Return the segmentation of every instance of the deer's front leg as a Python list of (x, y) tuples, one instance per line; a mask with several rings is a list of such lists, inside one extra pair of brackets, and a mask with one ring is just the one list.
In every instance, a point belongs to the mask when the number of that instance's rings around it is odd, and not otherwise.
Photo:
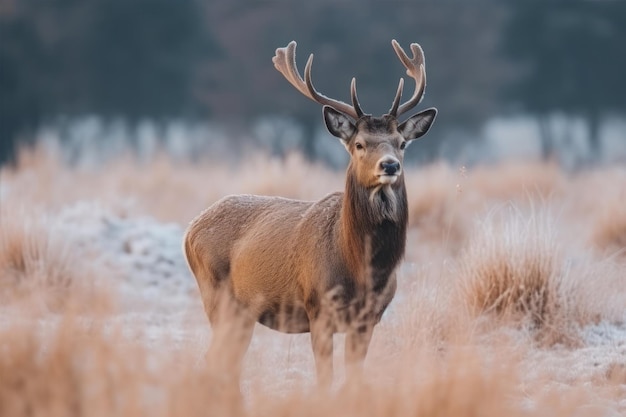
[(362, 376), (363, 365), (373, 333), (373, 324), (361, 324), (357, 326), (350, 328), (346, 334), (345, 345), (345, 358), (347, 378), (349, 380), (353, 380)]
[(313, 352), (315, 361), (318, 384), (323, 387), (327, 387), (331, 384), (333, 376), (333, 332), (326, 322), (319, 320), (311, 324), (311, 339)]

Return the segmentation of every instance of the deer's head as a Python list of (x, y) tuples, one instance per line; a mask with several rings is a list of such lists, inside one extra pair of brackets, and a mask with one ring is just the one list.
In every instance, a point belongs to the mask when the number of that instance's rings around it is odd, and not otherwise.
[(306, 65), (303, 80), (297, 68), (295, 58), (296, 42), (292, 41), (287, 47), (277, 49), (273, 61), (275, 66), (298, 91), (323, 106), (323, 115), (326, 126), (330, 133), (339, 138), (351, 156), (350, 169), (360, 184), (367, 189), (376, 189), (396, 183), (402, 175), (404, 150), (410, 142), (424, 135), (430, 128), (437, 113), (436, 108), (430, 108), (416, 114), (401, 123), (398, 117), (416, 106), (421, 100), (424, 93), (426, 82), (423, 51), (417, 43), (410, 44), (413, 57), (411, 59), (394, 39), (391, 44), (406, 69), (408, 75), (416, 81), (415, 91), (408, 101), (400, 105), (404, 81), (401, 77), (392, 106), (388, 113), (380, 117), (365, 114), (361, 108), (356, 91), (356, 80), (352, 78), (351, 89), (352, 105), (324, 96), (315, 89), (311, 80), (311, 70), (313, 58), (311, 53)]

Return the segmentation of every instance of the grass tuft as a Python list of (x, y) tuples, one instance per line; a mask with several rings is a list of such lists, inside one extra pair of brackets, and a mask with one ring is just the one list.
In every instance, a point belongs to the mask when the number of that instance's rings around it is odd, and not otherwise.
[(70, 292), (83, 282), (84, 265), (80, 259), (74, 256), (66, 234), (45, 215), (38, 213), (24, 213), (0, 206), (0, 296), (5, 303), (27, 298), (43, 307), (53, 310), (63, 308)]
[(535, 213), (525, 216), (514, 208), (510, 207), (502, 212), (492, 214), (478, 226), (459, 260), (459, 272), (461, 277), (463, 297), (471, 313), (475, 316), (485, 314), (502, 318), (506, 320), (527, 321), (535, 328), (543, 328), (557, 326), (557, 322), (560, 317), (561, 303), (559, 292), (562, 275), (562, 263), (560, 250), (557, 242), (553, 223), (547, 215), (542, 213)]

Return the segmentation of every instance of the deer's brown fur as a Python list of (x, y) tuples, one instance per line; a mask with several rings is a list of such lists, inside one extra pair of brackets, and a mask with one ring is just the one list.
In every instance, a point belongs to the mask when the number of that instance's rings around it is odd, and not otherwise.
[[(346, 332), (346, 361), (357, 370), (365, 356), (373, 329), (393, 297), (396, 287), (395, 270), (404, 255), (407, 223), (407, 201), (402, 164), (404, 148), (408, 142), (425, 134), (434, 120), (436, 109), (427, 109), (399, 125), (396, 114), (399, 98), (398, 94), (391, 113), (380, 117), (364, 116), (357, 104), (358, 114), (346, 114), (328, 105), (324, 107), (324, 118), (329, 131), (340, 139), (350, 154), (344, 191), (331, 194), (316, 202), (308, 202), (275, 197), (244, 195), (228, 196), (215, 203), (192, 222), (185, 235), (184, 250), (190, 267), (197, 280), (206, 312), (214, 328), (213, 350), (225, 345), (227, 340), (236, 341), (240, 347), (229, 351), (238, 365), (246, 350), (255, 321), (274, 329), (289, 333), (311, 332), (318, 376), (326, 384), (332, 375), (332, 333)], [(236, 333), (225, 329), (236, 315), (240, 322)], [(357, 97), (353, 82), (353, 101)]]

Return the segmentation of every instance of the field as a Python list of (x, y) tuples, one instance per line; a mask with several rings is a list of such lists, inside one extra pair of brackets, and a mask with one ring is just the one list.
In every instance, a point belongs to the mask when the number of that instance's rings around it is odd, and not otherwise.
[(243, 400), (208, 367), (205, 354), (212, 336), (193, 279), (181, 254), (183, 229), (199, 212), (225, 194), (252, 193), (313, 200), (343, 187), (343, 173), (307, 162), (296, 153), (279, 160), (268, 156), (250, 157), (236, 165), (208, 160), (191, 163), (160, 154), (146, 162), (129, 155), (93, 166), (68, 166), (57, 153), (39, 147), (21, 152), (17, 166), (0, 171), (0, 416), (371, 416), (626, 416), (626, 170), (622, 167), (600, 167), (568, 174), (555, 165), (521, 161), (468, 168), (441, 163), (406, 170), (410, 212), (410, 226), (406, 257), (399, 271), (399, 292), (374, 333), (363, 380), (344, 384), (342, 336), (335, 336), (335, 381), (331, 390), (317, 390), (309, 335), (287, 336), (258, 326), (244, 363)]

